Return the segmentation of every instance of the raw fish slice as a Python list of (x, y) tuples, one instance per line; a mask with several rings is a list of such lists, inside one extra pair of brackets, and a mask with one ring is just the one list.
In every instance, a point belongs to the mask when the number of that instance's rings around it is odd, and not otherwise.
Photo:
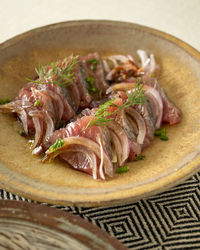
[[(94, 178), (98, 178), (105, 179), (105, 174), (113, 178), (114, 172), (114, 167), (110, 159), (107, 154), (103, 149), (100, 137), (97, 139), (99, 143), (95, 142), (92, 140), (85, 137), (79, 136), (68, 137), (63, 139), (63, 145), (52, 151), (50, 147), (46, 152), (46, 157), (42, 160), (45, 161), (49, 159), (53, 159), (58, 156), (64, 159), (71, 164), (73, 164), (72, 166), (83, 171), (91, 174), (92, 173)], [(76, 155), (72, 154), (72, 152), (76, 152)], [(96, 171), (92, 170), (96, 167)], [(71, 155), (67, 153), (71, 153)], [(83, 161), (83, 166), (82, 164)]]
[(87, 108), (90, 104), (92, 102), (92, 98), (88, 91), (88, 85), (86, 81), (85, 82), (85, 77), (83, 73), (82, 71), (81, 73), (81, 67), (80, 63), (74, 66), (76, 67), (74, 69), (75, 77), (72, 83), (76, 85), (79, 91), (80, 97), (80, 108)]
[(175, 106), (175, 104), (168, 98), (163, 89), (159, 84), (157, 81), (157, 79), (155, 78), (150, 77), (148, 74), (145, 74), (143, 78), (143, 82), (145, 82), (145, 84), (154, 88), (158, 91), (162, 99), (163, 103), (163, 112), (162, 121), (165, 122), (169, 123), (171, 125), (178, 123), (181, 121), (181, 112), (179, 108)]
[[(134, 160), (141, 152), (141, 145), (137, 143), (136, 135), (136, 131), (134, 131), (134, 129), (131, 125), (126, 115), (125, 110), (119, 110), (118, 112), (108, 117), (109, 118), (113, 118), (115, 122), (117, 122), (124, 130), (129, 140), (130, 149), (129, 156), (129, 160)], [(113, 113), (119, 107), (123, 105), (123, 101), (121, 98), (117, 98), (117, 99), (113, 101), (113, 104), (117, 106), (109, 106), (107, 110), (108, 113)]]
[(87, 79), (87, 77), (92, 77), (94, 80), (94, 85), (97, 89), (98, 90), (97, 97), (100, 90), (103, 93), (101, 94), (105, 94), (108, 87), (109, 87), (105, 80), (104, 76), (104, 72), (102, 62), (98, 53), (96, 52), (94, 53), (88, 54), (88, 55), (81, 58), (81, 66), (82, 72), (84, 75), (85, 79)]
[(96, 142), (97, 143), (99, 143), (99, 137), (102, 142), (103, 147), (105, 151), (111, 158), (112, 154), (111, 143), (110, 135), (106, 127), (96, 126), (91, 126), (84, 130), (88, 124), (93, 118), (93, 116), (85, 116), (81, 118), (74, 122), (69, 123), (66, 127), (56, 131), (55, 132), (49, 139), (45, 145), (44, 144), (44, 149), (47, 150), (51, 145), (55, 143), (57, 139), (61, 138), (62, 139), (69, 137), (75, 136), (79, 136), (87, 138)]

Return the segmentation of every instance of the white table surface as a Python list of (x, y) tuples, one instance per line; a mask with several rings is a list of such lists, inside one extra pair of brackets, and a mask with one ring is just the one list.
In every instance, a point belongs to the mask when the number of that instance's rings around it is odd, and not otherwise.
[(171, 34), (181, 39), (200, 51), (200, 0), (119, 0), (0, 0), (0, 43), (1, 43), (14, 36), (34, 28), (49, 24), (70, 20), (85, 19), (102, 19), (126, 21), (133, 22), (155, 28)]

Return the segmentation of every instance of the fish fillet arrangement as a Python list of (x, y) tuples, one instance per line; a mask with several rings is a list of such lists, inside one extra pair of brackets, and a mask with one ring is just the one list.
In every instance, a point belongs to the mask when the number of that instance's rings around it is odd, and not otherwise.
[[(32, 153), (37, 155), (45, 154), (41, 161), (45, 162), (58, 157), (74, 168), (91, 175), (95, 179), (105, 180), (107, 176), (113, 178), (116, 169), (130, 161), (134, 161), (153, 140), (155, 132), (159, 134), (163, 133), (161, 127), (162, 123), (175, 124), (181, 122), (181, 112), (169, 99), (155, 77), (159, 69), (153, 54), (149, 54), (142, 50), (137, 50), (141, 62), (136, 63), (131, 56), (115, 55), (102, 59), (97, 52), (84, 56), (70, 56), (56, 62), (52, 62), (45, 66), (39, 65), (36, 78), (28, 82), (19, 92), (18, 96), (10, 102), (0, 105), (0, 112), (15, 113), (23, 128), (24, 135), (33, 141), (32, 146)], [(168, 139), (164, 133), (163, 140)]]

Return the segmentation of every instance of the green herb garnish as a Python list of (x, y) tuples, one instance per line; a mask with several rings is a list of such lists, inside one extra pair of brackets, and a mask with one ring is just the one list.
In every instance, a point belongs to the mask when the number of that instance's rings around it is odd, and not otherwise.
[(99, 60), (97, 59), (89, 59), (85, 62), (90, 63), (94, 65), (98, 64), (99, 62)]
[[(104, 126), (109, 124), (107, 123), (111, 121), (115, 118), (107, 118), (110, 116), (130, 106), (138, 104), (144, 104), (146, 100), (143, 89), (144, 84), (141, 84), (141, 79), (140, 79), (137, 84), (132, 94), (127, 92), (127, 101), (121, 106), (116, 105), (114, 102), (117, 99), (113, 99), (106, 102), (104, 104), (100, 105), (98, 110), (90, 121), (87, 125), (85, 129), (82, 130), (85, 131), (88, 127), (93, 125), (98, 126)], [(112, 112), (109, 112), (109, 108), (112, 107), (116, 107), (118, 108), (114, 111)]]
[(140, 155), (136, 157), (135, 161), (137, 161), (145, 159), (145, 155)]
[(94, 85), (94, 77), (86, 77), (85, 81), (86, 79), (86, 81), (89, 85), (89, 86), (93, 87)]
[(99, 60), (95, 59), (90, 59), (86, 61), (86, 62), (91, 64), (90, 68), (92, 71), (96, 70), (96, 66), (99, 62)]
[(93, 94), (98, 92), (98, 89), (95, 87), (94, 82), (95, 82), (94, 77), (88, 77), (85, 79), (88, 84), (89, 85), (88, 90), (90, 94)]
[(7, 97), (0, 100), (0, 105), (5, 104), (10, 102), (10, 99)]
[(166, 136), (162, 136), (161, 135), (160, 140), (167, 141), (168, 139), (168, 137)]
[(161, 136), (161, 129), (157, 130), (154, 132), (155, 137), (156, 136)]
[(63, 140), (59, 138), (59, 139), (56, 140), (56, 141), (49, 149), (50, 152), (55, 152), (56, 150), (64, 145), (64, 140)]
[(38, 69), (36, 67), (35, 70), (38, 76), (37, 80), (28, 79), (27, 77), (27, 80), (38, 84), (48, 84), (53, 83), (62, 87), (66, 87), (73, 81), (75, 73), (73, 72), (74, 68), (74, 67), (79, 61), (77, 57), (72, 56), (69, 60), (68, 56), (61, 61), (56, 62), (52, 62), (46, 65), (47, 66), (42, 66), (39, 62)]
[(164, 128), (161, 129), (157, 130), (154, 132), (155, 137), (156, 136), (160, 136), (160, 140), (162, 140), (167, 141), (168, 139), (167, 135), (166, 134), (166, 129)]
[(90, 68), (91, 68), (92, 71), (96, 70), (96, 66), (92, 64)]
[(36, 107), (40, 105), (40, 100), (37, 99), (34, 103), (35, 108)]
[(90, 88), (89, 86), (88, 90), (90, 94), (93, 94), (98, 92), (98, 89), (96, 87), (92, 87)]
[(153, 73), (151, 73), (150, 76), (151, 78), (155, 78), (155, 74)]
[(118, 174), (128, 172), (130, 170), (129, 166), (122, 166), (117, 168), (116, 169), (116, 173), (120, 173)]

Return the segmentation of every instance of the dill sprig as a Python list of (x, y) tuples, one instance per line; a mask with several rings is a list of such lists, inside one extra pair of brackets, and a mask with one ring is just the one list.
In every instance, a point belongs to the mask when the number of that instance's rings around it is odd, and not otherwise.
[(48, 63), (46, 66), (42, 66), (39, 62), (38, 66), (38, 70), (37, 68), (35, 68), (36, 74), (37, 72), (38, 77), (36, 80), (28, 79), (27, 77), (27, 80), (38, 84), (47, 84), (51, 83), (56, 84), (62, 87), (67, 87), (73, 80), (75, 76), (74, 67), (79, 61), (78, 57), (74, 57), (73, 55), (70, 57), (65, 57), (62, 61), (52, 62)]
[[(127, 98), (126, 102), (122, 105), (120, 106), (114, 103), (114, 100), (115, 102), (116, 98), (110, 100), (99, 106), (99, 108), (87, 125), (83, 130), (84, 131), (89, 127), (93, 125), (98, 126), (106, 126), (111, 121), (115, 119), (111, 117), (111, 116), (124, 109), (130, 106), (140, 104), (144, 104), (146, 100), (145, 95), (144, 97), (144, 92), (143, 88), (144, 84), (142, 82), (141, 84), (141, 79), (139, 79), (137, 84), (133, 91), (129, 93), (128, 91), (126, 92), (127, 96)], [(113, 112), (109, 112), (110, 107), (116, 107), (116, 108)]]

